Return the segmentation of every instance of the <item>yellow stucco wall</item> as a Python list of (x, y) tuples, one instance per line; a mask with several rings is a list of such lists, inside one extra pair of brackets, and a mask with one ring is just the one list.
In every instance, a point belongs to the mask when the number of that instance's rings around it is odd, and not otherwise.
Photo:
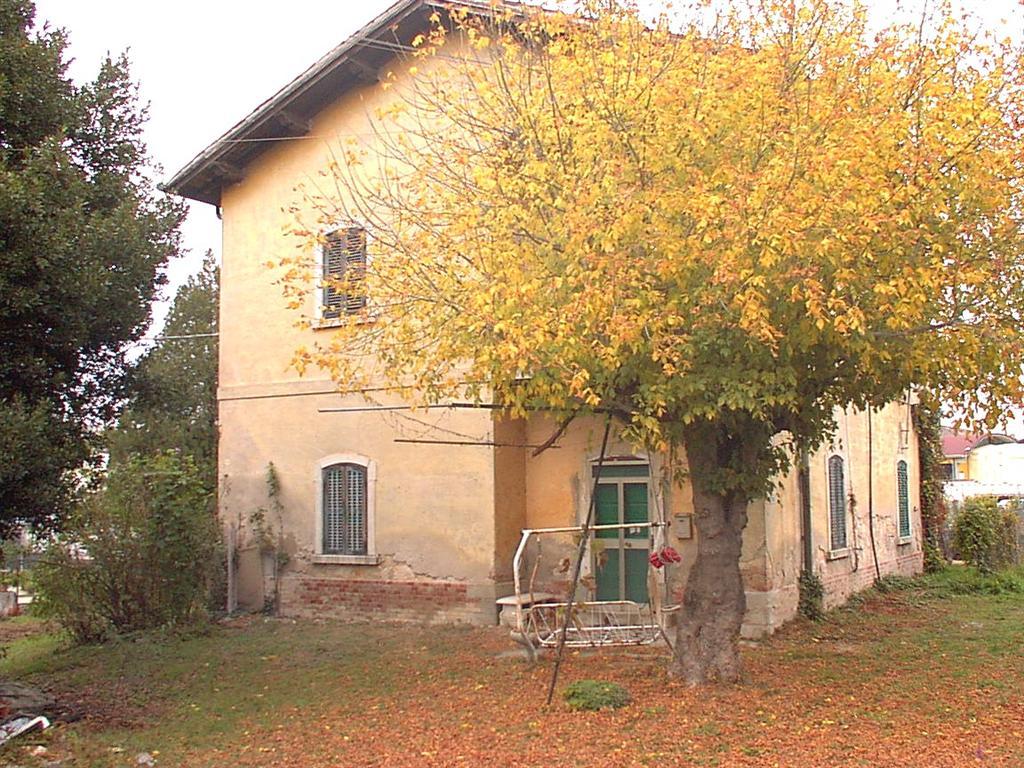
[[(220, 459), (222, 520), (238, 527), (241, 549), (250, 553), (238, 594), (254, 608), (266, 586), (257, 583), (259, 568), (252, 566), (250, 519), (254, 510), (267, 506), (265, 476), (268, 463), (273, 462), (280, 478), (284, 520), (268, 522), (281, 532), (289, 560), (282, 573), (283, 610), (287, 613), (298, 579), (417, 580), (453, 580), (466, 584), (470, 599), (493, 606), (496, 553), (507, 550), (517, 502), (503, 475), (515, 461), (491, 448), (399, 444), (395, 437), (445, 438), (455, 434), (486, 440), (495, 432), (491, 414), (486, 411), (323, 413), (320, 409), (372, 405), (371, 400), (359, 394), (338, 395), (336, 385), (316, 370), (301, 378), (290, 363), (297, 348), (328, 339), (330, 330), (297, 328), (298, 313), (288, 308), (269, 263), (294, 254), (301, 240), (286, 233), (296, 224), (290, 208), (303, 202), (295, 187), (319, 179), (341, 137), (369, 133), (368, 114), (384, 103), (380, 88), (362, 87), (350, 92), (315, 118), (308, 138), (272, 145), (245, 169), (245, 179), (222, 192), (223, 252), (220, 318)], [(338, 453), (364, 456), (375, 464), (374, 544), (381, 563), (374, 566), (316, 562), (317, 482), (321, 459)], [(495, 528), (496, 491), (506, 524), (498, 534)], [(402, 403), (383, 392), (374, 392), (372, 402), (386, 405)], [(316, 291), (311, 291), (303, 313), (315, 315)]]
[[(875, 557), (882, 575), (897, 573), (908, 575), (920, 571), (922, 565), (918, 445), (907, 403), (896, 402), (872, 413), (870, 448), (868, 434), (868, 414), (850, 409), (836, 413), (838, 428), (830, 443), (809, 457), (813, 542), (814, 570), (826, 586), (826, 606), (831, 607), (842, 602), (852, 593), (868, 586), (875, 580)], [(801, 561), (799, 550), (788, 550), (781, 543), (793, 536), (799, 536), (799, 512), (795, 478), (787, 478), (781, 491), (769, 505), (768, 517), (774, 520), (769, 549), (777, 558), (770, 568), (772, 589), (793, 593), (782, 613), (795, 612), (795, 588)], [(828, 460), (833, 454), (843, 457), (848, 497), (847, 524), (848, 548), (835, 552), (830, 550), (829, 523)], [(896, 465), (899, 460), (907, 461), (911, 526), (911, 538), (907, 540), (898, 539), (898, 506)]]
[[(836, 412), (837, 431), (831, 442), (809, 457), (812, 523), (813, 571), (826, 583), (826, 606), (838, 605), (852, 593), (871, 585), (875, 577), (875, 551), (882, 575), (921, 571), (919, 477), (917, 443), (907, 403), (894, 403), (872, 413), (870, 449), (866, 412)], [(795, 468), (779, 481), (778, 489), (771, 498), (750, 504), (741, 561), (748, 602), (748, 616), (744, 630), (750, 637), (766, 633), (796, 615), (799, 594), (797, 584), (802, 565), (801, 528), (797, 472)], [(559, 442), (560, 448), (526, 460), (526, 518), (529, 528), (574, 525), (584, 516), (591, 493), (590, 465), (599, 453), (603, 421), (593, 419), (574, 422)], [(843, 552), (829, 552), (829, 512), (827, 460), (835, 452), (843, 457), (847, 476), (847, 491), (854, 499), (847, 512), (848, 548)], [(896, 462), (907, 461), (912, 535), (908, 541), (898, 541)], [(676, 598), (696, 554), (696, 538), (671, 539), (684, 561), (671, 569), (668, 599)], [(669, 484), (665, 498), (670, 520), (694, 513), (689, 483)], [(529, 443), (542, 443), (558, 426), (550, 419), (538, 416), (528, 420), (527, 435)], [(636, 455), (629, 445), (613, 437), (608, 452), (611, 456)], [(654, 478), (665, 457), (651, 456)], [(873, 513), (869, 515), (869, 483), (873, 491), (870, 502)], [(869, 533), (874, 526), (874, 548)], [(869, 481), (869, 456), (873, 470)]]
[[(320, 409), (365, 406), (371, 402), (360, 394), (338, 394), (334, 384), (318, 372), (302, 377), (289, 365), (297, 348), (328, 337), (330, 331), (299, 328), (266, 264), (293, 254), (300, 241), (286, 233), (296, 223), (289, 209), (302, 203), (295, 186), (317, 180), (331, 158), (339, 137), (370, 134), (367, 114), (385, 103), (379, 88), (361, 87), (343, 96), (314, 119), (308, 139), (273, 144), (246, 168), (244, 181), (223, 190), (223, 251), (220, 329), (221, 514), (225, 524), (237, 527), (243, 549), (253, 543), (249, 523), (253, 511), (267, 506), (265, 473), (272, 461), (281, 480), (283, 518), (269, 523), (281, 534), (289, 560), (281, 576), (282, 609), (287, 614), (299, 600), (302, 584), (331, 580), (423, 582), (450, 581), (464, 585), (471, 607), (440, 609), (437, 618), (488, 618), (495, 595), (509, 592), (512, 556), (521, 528), (577, 524), (586, 510), (590, 492), (590, 463), (598, 454), (603, 423), (599, 418), (572, 423), (557, 447), (533, 458), (527, 448), (401, 444), (395, 438), (461, 436), (517, 445), (539, 444), (551, 435), (557, 424), (541, 415), (513, 422), (496, 419), (490, 411), (454, 410), (409, 414), (398, 412), (326, 413)], [(789, 475), (773, 498), (751, 505), (741, 564), (748, 590), (750, 633), (771, 629), (796, 612), (796, 582), (801, 566), (799, 510), (795, 474)], [(905, 405), (893, 404), (873, 416), (874, 515), (879, 565), (887, 572), (908, 572), (920, 567), (916, 438), (899, 431), (909, 424)], [(852, 547), (843, 557), (827, 552), (827, 448), (811, 457), (812, 510), (814, 517), (814, 568), (827, 584), (830, 605), (871, 581), (874, 565), (867, 533), (867, 443), (865, 414), (841, 414), (835, 448), (845, 456), (857, 505), (851, 520)], [(375, 464), (374, 542), (379, 564), (319, 563), (316, 553), (317, 479), (321, 460), (335, 454), (356, 454)], [(895, 542), (895, 461), (904, 456), (910, 467), (914, 540), (901, 546)], [(693, 513), (689, 486), (665, 481), (659, 491), (670, 520)], [(255, 604), (264, 591), (258, 559), (250, 547), (241, 594)], [(676, 594), (695, 556), (694, 539), (671, 538), (685, 561), (674, 569), (669, 590)], [(635, 453), (615, 435), (609, 450), (611, 456)], [(661, 476), (665, 457), (652, 456), (653, 477)], [(402, 404), (385, 393), (373, 393), (374, 403)], [(313, 316), (317, 297), (312, 290), (304, 312)]]

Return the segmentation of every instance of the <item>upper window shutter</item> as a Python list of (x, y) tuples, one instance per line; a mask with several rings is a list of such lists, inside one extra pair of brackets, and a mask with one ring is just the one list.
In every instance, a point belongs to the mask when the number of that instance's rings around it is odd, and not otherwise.
[(322, 316), (326, 319), (335, 319), (339, 317), (344, 303), (344, 295), (340, 290), (339, 282), (343, 279), (346, 261), (345, 254), (345, 240), (339, 237), (337, 231), (329, 234), (323, 247), (323, 278), (324, 282)]
[(365, 307), (366, 301), (364, 286), (367, 247), (366, 232), (362, 227), (348, 227), (328, 233), (323, 249), (323, 302), (322, 318), (327, 319), (337, 319), (343, 313), (353, 313)]
[(345, 298), (345, 308), (347, 312), (353, 312), (365, 307), (366, 303), (365, 286), (365, 278), (367, 251), (366, 231), (360, 227), (351, 227), (345, 230), (345, 261), (348, 292)]

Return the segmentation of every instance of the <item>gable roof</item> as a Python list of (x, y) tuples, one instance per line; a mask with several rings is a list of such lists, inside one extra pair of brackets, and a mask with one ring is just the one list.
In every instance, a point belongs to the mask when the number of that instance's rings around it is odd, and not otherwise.
[(948, 427), (943, 427), (941, 436), (943, 453), (946, 458), (959, 457), (965, 457), (971, 450), (988, 445), (996, 445), (1016, 443), (1017, 441), (1010, 436), (998, 433), (980, 434), (962, 433)]
[(378, 70), (397, 53), (409, 50), (407, 41), (428, 26), (430, 13), (452, 7), (469, 8), (481, 13), (491, 12), (492, 4), (483, 0), (459, 0), (455, 3), (438, 0), (398, 0), (394, 4), (320, 59), (201, 152), (161, 187), (165, 191), (214, 205), (220, 205), (222, 188), (242, 179), (245, 166), (273, 142), (307, 134), (313, 117), (328, 103), (354, 87), (376, 81)]

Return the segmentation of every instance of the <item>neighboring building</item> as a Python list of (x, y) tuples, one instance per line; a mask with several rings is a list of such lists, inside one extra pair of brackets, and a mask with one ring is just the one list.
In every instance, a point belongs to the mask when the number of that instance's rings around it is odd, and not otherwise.
[(994, 495), (1002, 497), (1024, 496), (1024, 445), (1006, 434), (992, 433), (983, 435), (962, 433), (944, 426), (942, 433), (944, 491), (947, 500), (958, 503), (969, 497), (981, 495)]
[(982, 437), (978, 435), (960, 433), (948, 427), (942, 427), (942, 439), (943, 460), (940, 466), (942, 480), (949, 481), (966, 479), (967, 473), (967, 458), (970, 448)]
[[(238, 544), (237, 579), (239, 601), (256, 608), (275, 592), (284, 615), (374, 616), (495, 622), (495, 599), (511, 592), (511, 562), (521, 528), (576, 525), (588, 507), (601, 423), (577, 420), (553, 448), (534, 458), (525, 446), (541, 443), (555, 427), (544, 415), (513, 421), (489, 410), (440, 409), (414, 414), (401, 410), (402, 400), (388, 391), (342, 394), (325, 375), (298, 376), (290, 363), (297, 348), (328, 337), (332, 318), (354, 308), (330, 291), (311, 289), (306, 310), (318, 320), (311, 331), (298, 328), (265, 264), (293, 252), (288, 207), (303, 204), (294, 187), (325, 169), (338, 136), (372, 136), (367, 116), (392, 97), (377, 85), (377, 73), (388, 66), (394, 51), (426, 27), (428, 15), (443, 5), (429, 0), (403, 0), (322, 59), (205, 150), (167, 184), (171, 191), (218, 207), (223, 219), (220, 336), (220, 515)], [(796, 614), (798, 577), (805, 563), (823, 578), (829, 606), (871, 583), (877, 572), (911, 574), (921, 570), (918, 452), (909, 399), (872, 413), (837, 413), (839, 428), (834, 443), (809, 457), (803, 477), (797, 470), (782, 480), (776, 497), (751, 505), (742, 562), (748, 598), (747, 635), (767, 633)], [(695, 554), (690, 529), (691, 489), (662, 481), (665, 456), (641, 454), (616, 439), (598, 486), (598, 511), (603, 520), (641, 521), (660, 503), (675, 523), (670, 541), (684, 556), (668, 595), (676, 595)], [(598, 598), (646, 597), (647, 540), (639, 537), (604, 546), (607, 571), (600, 567), (592, 590)], [(365, 259), (365, 232), (358, 222), (340, 222), (323, 251), (325, 270)], [(265, 476), (271, 462), (280, 480), (280, 521), (268, 505)], [(265, 551), (266, 535), (279, 536), (288, 559), (277, 573), (280, 559)]]

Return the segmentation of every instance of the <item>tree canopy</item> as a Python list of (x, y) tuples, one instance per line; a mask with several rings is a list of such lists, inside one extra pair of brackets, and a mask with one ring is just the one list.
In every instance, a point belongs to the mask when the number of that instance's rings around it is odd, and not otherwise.
[(912, 387), (925, 387), (967, 411), (992, 419), (1021, 400), (1024, 239), (1022, 229), (1024, 83), (1020, 48), (973, 30), (945, 6), (917, 23), (870, 31), (864, 4), (834, 0), (766, 1), (718, 15), (673, 10), (650, 24), (631, 3), (583, 2), (575, 15), (501, 7), (492, 13), (434, 14), (432, 28), (411, 42), (416, 50), (388, 82), (395, 104), (374, 114), (375, 137), (348, 139), (330, 170), (333, 184), (306, 186), (295, 232), (308, 243), (305, 255), (284, 260), (284, 283), (294, 297), (317, 281), (313, 257), (323, 223), (347, 219), (367, 222), (372, 251), (367, 271), (342, 280), (338, 290), (366, 290), (368, 309), (345, 316), (332, 340), (297, 352), (297, 366), (320, 365), (346, 385), (384, 377), (432, 400), (469, 395), (491, 400), (516, 415), (538, 407), (566, 415), (599, 411), (618, 415), (634, 441), (650, 448), (685, 448), (695, 498), (698, 557), (688, 582), (680, 628), (681, 672), (691, 681), (738, 675), (735, 643), (743, 613), (743, 591), (737, 562), (748, 500), (764, 495), (788, 460), (793, 443), (812, 448), (829, 434), (837, 406), (880, 406)]
[(174, 451), (191, 458), (207, 494), (214, 494), (217, 487), (217, 427), (218, 315), (219, 269), (211, 252), (207, 252), (201, 270), (177, 290), (162, 333), (163, 339), (137, 363), (133, 371), (132, 394), (118, 420), (118, 427), (110, 431), (108, 437), (112, 464), (119, 464), (134, 456), (149, 456)]
[(159, 268), (178, 252), (182, 206), (154, 192), (142, 130), (147, 111), (140, 105), (125, 57), (104, 61), (94, 82), (78, 87), (66, 76), (66, 33), (48, 28), (34, 30), (35, 6), (28, 0), (0, 0), (0, 452), (5, 457), (0, 472), (0, 526), (54, 524), (66, 510), (76, 484), (74, 472), (91, 454), (91, 442), (99, 427), (111, 418), (123, 398), (127, 377), (126, 343), (141, 336), (150, 320), (150, 304), (164, 280)]

